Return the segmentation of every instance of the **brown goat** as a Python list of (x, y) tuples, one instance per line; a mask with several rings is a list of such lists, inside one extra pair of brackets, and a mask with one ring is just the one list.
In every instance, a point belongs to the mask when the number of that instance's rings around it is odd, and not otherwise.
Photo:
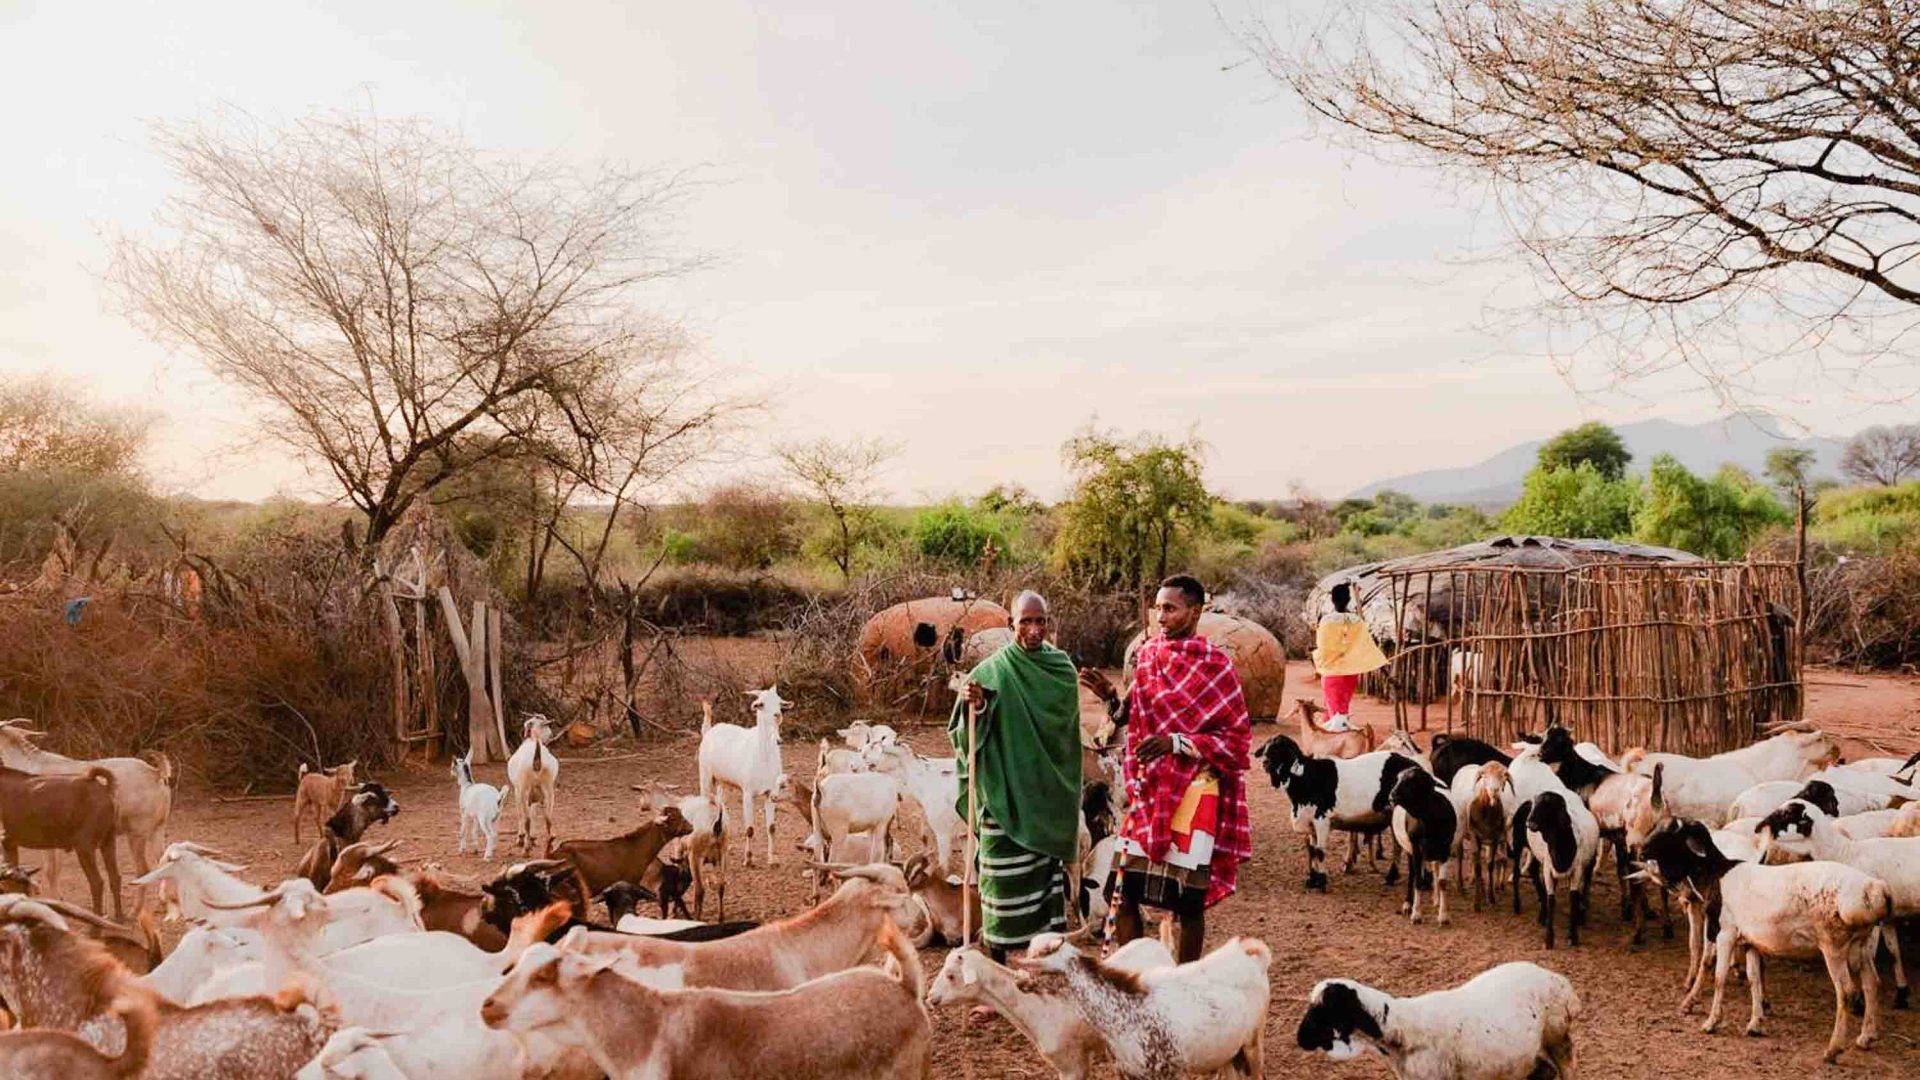
[(28, 1078), (58, 1077), (62, 1080), (114, 1080), (135, 1075), (147, 1064), (158, 1013), (153, 1000), (147, 995), (132, 993), (116, 998), (107, 1011), (119, 1020), (125, 1032), (123, 1049), (117, 1057), (104, 1054), (74, 1033), (52, 1030), (26, 1030), (0, 1034), (0, 1076)]
[(691, 834), (692, 828), (677, 806), (670, 805), (657, 810), (653, 820), (621, 836), (602, 840), (568, 840), (556, 846), (554, 856), (571, 864), (582, 879), (588, 896), (596, 895), (609, 886), (622, 881), (639, 881), (644, 877), (650, 864), (671, 839)]
[(355, 786), (349, 798), (324, 825), (321, 838), (307, 851), (296, 868), (294, 876), (304, 877), (318, 889), (325, 889), (331, 877), (333, 865), (343, 849), (360, 841), (366, 829), (373, 824), (383, 823), (399, 812), (399, 807), (381, 784), (370, 782)]
[(117, 830), (117, 811), (114, 800), (115, 780), (112, 771), (96, 766), (77, 776), (42, 776), (0, 766), (0, 825), (5, 834), (0, 846), (7, 862), (18, 864), (19, 848), (75, 851), (86, 876), (95, 910), (104, 913), (99, 857), (103, 856), (112, 888), (114, 917), (124, 918), (120, 892), (120, 877), (113, 849)]
[[(1299, 722), (1298, 742), (1302, 750), (1317, 757), (1348, 759), (1357, 757), (1376, 748), (1376, 735), (1370, 728), (1361, 726), (1345, 731), (1329, 731), (1319, 726), (1318, 715), (1326, 710), (1322, 705), (1307, 698), (1296, 698), (1290, 713), (1297, 715)], [(1287, 714), (1283, 713), (1276, 720), (1284, 719)]]
[(311, 814), (316, 831), (323, 830), (325, 820), (337, 811), (354, 785), (354, 774), (358, 759), (329, 769), (310, 771), (305, 763), (300, 764), (293, 817), (294, 839), (296, 843), (300, 842), (300, 827), (304, 818)]
[(364, 841), (351, 844), (341, 849), (333, 862), (328, 881), (322, 891), (326, 894), (336, 893), (345, 889), (368, 884), (376, 877), (400, 873), (400, 867), (386, 856), (403, 842), (399, 838), (376, 844)]
[(0, 894), (32, 895), (35, 891), (33, 880), (40, 868), (36, 866), (18, 866), (10, 864), (0, 865)]
[(483, 907), (486, 896), (482, 893), (468, 893), (447, 887), (431, 874), (413, 873), (405, 877), (415, 888), (421, 902), (421, 920), (425, 930), (450, 932), (464, 937), (483, 950), (496, 953), (506, 946), (507, 936), (484, 918)]
[(951, 946), (965, 945), (964, 931), (968, 926), (976, 935), (983, 924), (978, 889), (966, 889), (966, 898), (971, 908), (970, 923), (963, 923), (962, 900), (963, 886), (952, 881), (927, 853), (920, 853), (909, 859), (903, 870), (909, 888), (928, 916), (926, 927), (915, 927), (915, 947), (925, 947), (934, 942), (936, 936)]

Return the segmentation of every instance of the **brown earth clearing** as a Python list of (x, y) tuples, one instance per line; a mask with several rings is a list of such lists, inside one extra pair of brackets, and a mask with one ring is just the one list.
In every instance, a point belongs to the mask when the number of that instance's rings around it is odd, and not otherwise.
[[(1386, 1069), (1375, 1059), (1337, 1065), (1294, 1048), (1294, 1030), (1313, 982), (1331, 976), (1353, 977), (1404, 995), (1452, 985), (1495, 963), (1534, 960), (1569, 975), (1583, 999), (1576, 1035), (1583, 1074), (1591, 1078), (1795, 1078), (1821, 1074), (1883, 1078), (1920, 1076), (1920, 1013), (1886, 1010), (1882, 1041), (1872, 1052), (1848, 1051), (1831, 1071), (1818, 1061), (1832, 1017), (1832, 995), (1824, 971), (1809, 964), (1770, 962), (1767, 973), (1771, 1010), (1765, 1039), (1743, 1037), (1747, 1005), (1744, 985), (1730, 987), (1729, 1017), (1716, 1037), (1699, 1033), (1702, 1012), (1678, 1016), (1685, 943), (1652, 933), (1646, 950), (1629, 951), (1610, 869), (1603, 862), (1590, 931), (1579, 948), (1543, 949), (1530, 896), (1524, 917), (1501, 908), (1475, 913), (1469, 900), (1455, 898), (1450, 927), (1413, 926), (1397, 913), (1400, 895), (1367, 870), (1334, 877), (1329, 895), (1306, 894), (1304, 848), (1290, 828), (1287, 801), (1257, 772), (1249, 777), (1256, 855), (1242, 871), (1240, 892), (1215, 910), (1208, 943), (1241, 933), (1263, 937), (1273, 948), (1273, 1001), (1267, 1034), (1268, 1076), (1384, 1077)], [(660, 779), (690, 792), (695, 785), (695, 737), (658, 738), (605, 759), (564, 756), (558, 791), (560, 837), (611, 835), (633, 824), (635, 795), (628, 785)], [(1808, 716), (1846, 739), (1848, 757), (1920, 749), (1920, 679), (1810, 671)], [(205, 793), (182, 792), (169, 832), (220, 848), (248, 866), (247, 877), (267, 883), (290, 871), (300, 855), (291, 838), (292, 800), (220, 802)], [(520, 855), (509, 841), (518, 813), (504, 814), (501, 858), (490, 864), (454, 853), (458, 826), (454, 782), (440, 764), (376, 778), (390, 785), (404, 810), (390, 827), (371, 836), (406, 839), (398, 854), (439, 863), (451, 877), (482, 878)], [(1052, 1072), (1009, 1025), (935, 1012), (936, 1076), (1048, 1078)], [(732, 840), (728, 918), (776, 919), (804, 909), (806, 892), (793, 843), (803, 832), (800, 817), (783, 807), (778, 820), (779, 867), (739, 868), (740, 838)], [(784, 753), (793, 770), (811, 770), (816, 746), (790, 737)], [(940, 752), (946, 740), (938, 726), (915, 726), (909, 737), (922, 752)], [(1391, 708), (1368, 700), (1357, 704), (1358, 717), (1380, 729), (1391, 725)], [(1318, 694), (1297, 662), (1290, 672), (1288, 697)], [(61, 894), (84, 901), (84, 881), (68, 859)], [(483, 766), (479, 779), (501, 784), (504, 769)], [(944, 953), (921, 954), (929, 979)], [(905, 837), (917, 835), (917, 812), (909, 808)], [(1277, 730), (1262, 721), (1256, 740)]]

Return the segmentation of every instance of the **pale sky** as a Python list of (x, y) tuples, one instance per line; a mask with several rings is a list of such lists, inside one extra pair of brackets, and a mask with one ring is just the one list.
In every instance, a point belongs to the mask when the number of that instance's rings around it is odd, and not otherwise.
[[(1545, 336), (1487, 316), (1532, 286), (1524, 264), (1485, 257), (1504, 237), (1479, 196), (1430, 175), (1331, 150), (1202, 2), (741, 4), (326, 2), (84, 5), (0, 0), (0, 99), (9, 103), (0, 197), (0, 375), (52, 370), (162, 415), (155, 476), (171, 489), (238, 498), (322, 492), (296, 463), (257, 444), (245, 404), (214, 383), (193, 357), (161, 351), (109, 307), (100, 283), (108, 230), (143, 230), (171, 181), (150, 149), (146, 123), (204, 118), (229, 105), (270, 123), (320, 109), (374, 106), (383, 116), (425, 115), (494, 150), (640, 165), (705, 165), (723, 182), (701, 195), (682, 221), (686, 241), (721, 258), (660, 302), (688, 318), (706, 355), (774, 405), (740, 440), (749, 450), (792, 437), (878, 435), (905, 448), (887, 479), (896, 499), (967, 495), (1010, 479), (1051, 497), (1062, 491), (1059, 444), (1086, 423), (1205, 439), (1210, 483), (1234, 497), (1283, 497), (1291, 480), (1336, 495), (1384, 475), (1466, 463), (1588, 418), (1706, 420), (1719, 412), (1710, 396), (1673, 379), (1623, 395), (1570, 386), (1554, 371)], [(1892, 416), (1816, 387), (1772, 402), (1811, 432), (1842, 434)], [(1297, 16), (1287, 3), (1254, 4), (1279, 25)]]

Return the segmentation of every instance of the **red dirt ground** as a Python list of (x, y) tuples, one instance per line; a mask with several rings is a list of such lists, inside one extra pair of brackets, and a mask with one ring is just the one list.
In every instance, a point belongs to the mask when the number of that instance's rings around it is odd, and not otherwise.
[[(1586, 1077), (1796, 1078), (1825, 1071), (1818, 1060), (1832, 1017), (1832, 996), (1824, 972), (1806, 964), (1770, 963), (1767, 985), (1772, 1009), (1765, 1039), (1744, 1038), (1745, 987), (1731, 986), (1729, 1015), (1717, 1037), (1698, 1032), (1702, 1014), (1677, 1016), (1685, 954), (1683, 942), (1654, 939), (1644, 952), (1629, 951), (1610, 874), (1601, 874), (1590, 930), (1581, 947), (1544, 950), (1530, 900), (1522, 918), (1498, 909), (1476, 914), (1465, 900), (1453, 903), (1453, 926), (1410, 925), (1398, 913), (1399, 894), (1365, 871), (1335, 878), (1327, 896), (1302, 891), (1305, 863), (1301, 841), (1290, 832), (1287, 801), (1256, 772), (1250, 785), (1256, 853), (1241, 875), (1241, 892), (1214, 911), (1211, 944), (1231, 934), (1259, 935), (1273, 948), (1273, 1000), (1267, 1034), (1269, 1076), (1383, 1077), (1378, 1060), (1335, 1065), (1295, 1049), (1292, 1038), (1308, 989), (1321, 977), (1353, 977), (1405, 995), (1451, 985), (1497, 962), (1533, 960), (1569, 975), (1584, 1000), (1576, 1037)], [(694, 739), (659, 740), (615, 761), (564, 758), (559, 785), (560, 835), (608, 835), (630, 826), (634, 797), (627, 785), (661, 779), (690, 791), (695, 783)], [(1849, 757), (1871, 752), (1909, 752), (1920, 745), (1920, 681), (1823, 671), (1810, 674), (1809, 717), (1849, 738)], [(289, 871), (300, 854), (291, 841), (291, 801), (225, 803), (183, 792), (169, 834), (217, 846), (251, 867), (248, 876), (266, 883)], [(453, 876), (471, 878), (491, 872), (478, 858), (453, 853), (458, 824), (453, 783), (441, 768), (384, 776), (404, 809), (384, 836), (406, 838), (401, 854), (437, 861)], [(1051, 1071), (1010, 1026), (998, 1021), (963, 1025), (957, 1012), (934, 1013), (937, 1076), (1049, 1078)], [(779, 822), (780, 866), (741, 871), (735, 841), (728, 916), (773, 919), (802, 910), (806, 895), (791, 842), (801, 834), (800, 818), (783, 808)], [(1832, 1072), (1842, 1077), (1920, 1077), (1920, 1013), (1887, 1010), (1879, 1047), (1846, 1053)], [(1360, 718), (1381, 728), (1390, 724), (1390, 708), (1366, 701), (1357, 707)], [(945, 738), (937, 728), (916, 728), (911, 740), (924, 751), (937, 752)], [(69, 860), (60, 891), (73, 900), (84, 897), (84, 883)], [(812, 747), (789, 744), (788, 764), (811, 769)], [(1288, 696), (1318, 693), (1295, 664)], [(938, 969), (944, 954), (922, 954), (928, 978)], [(481, 767), (481, 779), (500, 783), (503, 767)], [(518, 854), (508, 847), (494, 868)], [(1256, 739), (1276, 729), (1262, 722)]]

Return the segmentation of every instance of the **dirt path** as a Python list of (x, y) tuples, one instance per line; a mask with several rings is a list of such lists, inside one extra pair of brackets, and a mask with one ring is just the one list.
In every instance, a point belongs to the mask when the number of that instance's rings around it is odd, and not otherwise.
[[(1345, 975), (1407, 994), (1452, 984), (1496, 963), (1519, 959), (1538, 961), (1568, 974), (1583, 997), (1584, 1013), (1576, 1031), (1584, 1076), (1606, 1078), (1798, 1078), (1823, 1071), (1818, 1059), (1831, 1019), (1831, 993), (1824, 972), (1803, 964), (1769, 964), (1768, 987), (1773, 1009), (1765, 1040), (1742, 1037), (1747, 1008), (1742, 987), (1720, 1036), (1699, 1034), (1701, 1015), (1677, 1016), (1686, 949), (1681, 942), (1655, 939), (1643, 953), (1628, 951), (1610, 875), (1603, 875), (1593, 907), (1593, 924), (1581, 947), (1544, 950), (1530, 901), (1522, 918), (1500, 909), (1475, 914), (1468, 902), (1455, 903), (1451, 927), (1412, 926), (1397, 914), (1399, 895), (1373, 874), (1335, 875), (1327, 895), (1304, 893), (1305, 860), (1300, 841), (1289, 830), (1287, 801), (1256, 774), (1250, 791), (1256, 854), (1242, 873), (1241, 892), (1216, 910), (1209, 941), (1235, 934), (1257, 935), (1272, 945), (1274, 997), (1267, 1035), (1269, 1076), (1384, 1077), (1386, 1071), (1375, 1060), (1335, 1065), (1295, 1050), (1293, 1037), (1307, 991), (1320, 978)], [(695, 783), (694, 740), (652, 742), (632, 759), (595, 763), (565, 758), (559, 784), (560, 835), (609, 835), (631, 825), (634, 795), (627, 786), (659, 778), (690, 791)], [(248, 876), (263, 883), (286, 873), (297, 859), (290, 826), (291, 801), (223, 804), (191, 795), (181, 800), (170, 835), (215, 845), (249, 865)], [(1810, 715), (1857, 740), (1871, 739), (1889, 749), (1920, 747), (1920, 682), (1817, 672), (1810, 688)], [(497, 868), (454, 852), (457, 824), (453, 781), (437, 768), (379, 778), (391, 785), (404, 810), (384, 836), (406, 838), (401, 855), (438, 861), (453, 877), (481, 876)], [(998, 1022), (963, 1025), (957, 1013), (934, 1014), (937, 1076), (1046, 1078), (1052, 1073), (1010, 1027)], [(801, 833), (799, 817), (783, 809), (778, 824), (781, 865), (731, 874), (728, 917), (777, 918), (803, 910), (806, 893), (791, 844)], [(1920, 1077), (1920, 1014), (1887, 1011), (1884, 1039), (1874, 1052), (1848, 1052), (1832, 1073), (1846, 1077)], [(938, 751), (944, 733), (922, 728), (910, 736), (923, 751)], [(1369, 701), (1358, 708), (1363, 720), (1390, 723), (1390, 709)], [(85, 886), (70, 863), (61, 892), (77, 900)], [(809, 748), (788, 746), (790, 767), (812, 769)], [(1295, 670), (1289, 693), (1317, 693)], [(944, 954), (930, 951), (922, 956), (930, 978)], [(482, 780), (500, 783), (503, 769), (482, 767)], [(1255, 734), (1262, 739), (1276, 729), (1262, 723)]]

